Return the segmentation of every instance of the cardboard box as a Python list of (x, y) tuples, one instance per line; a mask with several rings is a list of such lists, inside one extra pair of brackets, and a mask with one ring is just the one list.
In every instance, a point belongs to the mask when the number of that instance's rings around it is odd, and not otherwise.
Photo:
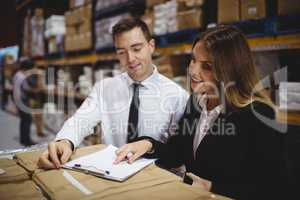
[(70, 11), (65, 12), (65, 20), (66, 26), (68, 26), (77, 25), (82, 23), (87, 20), (91, 21), (92, 17), (92, 8), (91, 4), (87, 4), (87, 5), (81, 7)]
[(82, 34), (78, 37), (80, 37), (80, 45), (79, 50), (89, 49), (92, 48), (92, 36), (91, 32), (87, 32), (83, 34)]
[(203, 26), (202, 11), (203, 10), (197, 9), (191, 9), (193, 10), (179, 12), (177, 15), (177, 26), (178, 30), (188, 29), (195, 28), (199, 28)]
[(43, 196), (42, 192), (38, 189), (37, 190), (37, 186), (33, 181), (29, 180), (25, 180), (27, 181), (18, 181), (10, 183), (4, 184), (0, 184), (0, 188), (1, 200), (10, 200), (15, 199), (13, 200), (29, 199), (33, 199), (38, 200), (38, 199), (42, 200), (47, 199), (47, 198)]
[(90, 32), (92, 31), (91, 28), (92, 30), (92, 25), (90, 21), (88, 21), (80, 25), (78, 30), (79, 34)]
[(76, 38), (76, 36), (68, 36), (68, 34), (65, 38), (65, 51), (72, 51), (76, 49), (74, 49), (75, 43), (76, 40), (73, 38)]
[(81, 21), (80, 18), (78, 10), (73, 10), (75, 11), (67, 11), (65, 14), (65, 20), (66, 26), (70, 26), (78, 24)]
[(72, 36), (77, 34), (78, 32), (78, 27), (76, 26), (66, 26), (66, 35), (68, 36)]
[(151, 8), (156, 5), (161, 4), (166, 2), (168, 0), (146, 0), (146, 6), (147, 8)]
[(299, 0), (278, 0), (278, 7), (277, 11), (278, 15), (283, 15), (296, 14), (300, 14), (300, 4)]
[(82, 19), (80, 20), (87, 19), (91, 19), (92, 17), (92, 5), (90, 4), (83, 6), (79, 8), (78, 9), (79, 17)]
[(48, 40), (48, 53), (54, 53), (58, 51), (56, 43), (56, 38), (54, 37), (50, 37)]
[(141, 21), (142, 19), (147, 25), (149, 29), (151, 34), (153, 34), (154, 28), (154, 12), (151, 10), (146, 10), (146, 13), (141, 17)]
[(218, 0), (218, 23), (226, 23), (230, 22), (239, 21), (240, 19), (240, 0)]
[(65, 41), (65, 51), (75, 51), (84, 50), (92, 48), (92, 36), (91, 32), (87, 32), (85, 33), (79, 34), (71, 36), (66, 36)]
[(186, 5), (186, 6), (190, 7), (197, 6), (203, 6), (204, 5), (204, 1), (206, 0), (184, 0)]
[(17, 164), (15, 160), (5, 159), (0, 159), (0, 169), (1, 169), (6, 173), (0, 174), (0, 184), (4, 184), (16, 182), (25, 181), (30, 179), (29, 173), (23, 168)]
[(241, 0), (241, 19), (243, 20), (256, 19), (265, 18), (267, 15), (267, 0)]

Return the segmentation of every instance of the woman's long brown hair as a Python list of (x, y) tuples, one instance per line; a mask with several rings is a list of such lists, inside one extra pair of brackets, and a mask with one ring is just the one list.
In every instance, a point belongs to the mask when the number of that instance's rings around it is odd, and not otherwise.
[(238, 29), (233, 26), (227, 25), (219, 25), (219, 26), (209, 29), (199, 35), (194, 42), (193, 47), (195, 46), (197, 42), (203, 42), (208, 52), (212, 57), (214, 74), (217, 81), (225, 85), (225, 95), (226, 103), (236, 108), (243, 107), (255, 101), (261, 101), (273, 107), (273, 105), (265, 90), (263, 90), (258, 77), (259, 77), (254, 64), (251, 51), (246, 38)]

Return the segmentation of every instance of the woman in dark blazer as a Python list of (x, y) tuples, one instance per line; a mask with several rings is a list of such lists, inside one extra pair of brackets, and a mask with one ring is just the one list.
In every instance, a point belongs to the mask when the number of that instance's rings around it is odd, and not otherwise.
[(187, 104), (184, 114), (179, 123), (177, 134), (169, 138), (168, 142), (164, 144), (149, 137), (139, 137), (136, 142), (125, 145), (117, 151), (116, 164), (125, 159), (130, 151), (132, 155), (129, 159), (130, 163), (141, 156), (152, 158), (159, 158), (158, 163), (167, 168), (179, 167), (185, 165), (186, 170), (197, 186), (215, 193), (238, 199), (281, 199), (285, 191), (286, 179), (286, 171), (284, 159), (284, 136), (276, 130), (275, 116), (272, 103), (266, 94), (261, 88), (247, 41), (243, 34), (237, 28), (222, 25), (202, 33), (195, 41), (193, 45), (192, 58), (188, 70), (191, 81), (192, 94)]

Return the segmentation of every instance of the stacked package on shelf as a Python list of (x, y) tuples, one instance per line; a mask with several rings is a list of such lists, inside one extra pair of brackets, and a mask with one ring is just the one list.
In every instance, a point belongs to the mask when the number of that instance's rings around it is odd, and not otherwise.
[(63, 39), (66, 32), (65, 23), (65, 16), (53, 15), (47, 19), (46, 22), (45, 38), (47, 39), (48, 43), (48, 53), (53, 53), (62, 52), (63, 50)]
[(300, 14), (300, 5), (299, 0), (278, 0), (277, 5), (278, 3), (277, 10), (278, 15), (285, 15)]
[(218, 0), (218, 23), (228, 23), (243, 20), (259, 19), (264, 18), (267, 16), (269, 10), (268, 5), (268, 0), (228, 0), (226, 1), (222, 0)]
[(185, 29), (200, 28), (202, 25), (202, 9), (199, 7), (203, 5), (203, 0), (172, 0), (168, 1), (146, 1), (147, 8), (145, 14), (142, 18), (148, 25), (152, 33), (156, 35), (160, 35), (174, 32)]
[(27, 12), (26, 16), (24, 20), (23, 37), (22, 54), (22, 56), (26, 56), (29, 57), (31, 53), (31, 23), (31, 11), (29, 10), (27, 10)]
[(188, 65), (189, 61), (189, 57), (183, 54), (179, 55), (164, 55), (159, 57), (154, 60), (154, 64), (157, 66), (157, 70), (162, 74), (169, 78), (171, 78), (181, 76), (186, 74), (186, 68)]
[(58, 89), (62, 89), (64, 92), (64, 90), (67, 86), (67, 84), (73, 84), (70, 78), (70, 73), (62, 69), (59, 69), (57, 72), (57, 87)]
[(30, 22), (31, 26), (31, 56), (36, 57), (44, 56), (44, 17), (43, 10), (39, 8), (36, 8), (34, 12), (34, 16), (32, 17)]
[(226, 1), (222, 0), (218, 0), (218, 23), (225, 23), (238, 21), (241, 19), (240, 8), (240, 0), (228, 0)]
[(130, 14), (126, 13), (124, 14), (118, 15), (110, 18), (106, 18), (96, 21), (95, 22), (95, 49), (99, 49), (113, 46), (113, 40), (111, 35), (112, 31), (112, 27), (120, 20), (123, 18), (131, 17), (130, 16)]
[(159, 35), (165, 34), (169, 32), (173, 32), (177, 30), (177, 24), (176, 20), (177, 12), (177, 4), (176, 0), (172, 0), (165, 3), (154, 6), (154, 19), (155, 17), (154, 24), (154, 34)]
[(95, 5), (95, 10), (96, 12), (110, 7), (113, 6), (128, 2), (130, 0), (97, 0), (96, 4)]
[[(119, 20), (123, 18), (130, 17), (130, 14), (126, 13), (124, 14), (123, 14), (107, 18), (103, 18), (95, 21), (94, 27), (95, 33), (95, 49), (111, 48), (113, 45), (113, 40), (111, 36), (112, 28)], [(129, 2), (129, 0), (97, 0), (95, 4), (95, 14), (97, 17), (97, 13), (101, 13), (103, 10), (108, 9), (114, 6), (120, 5), (124, 3)]]
[(295, 110), (299, 111), (300, 109), (300, 83), (298, 82), (281, 82), (279, 86), (279, 109), (284, 110)]
[(91, 0), (69, 0), (69, 5), (70, 9), (74, 9), (75, 8), (80, 7), (86, 4), (89, 4), (93, 1)]
[(268, 6), (268, 1), (266, 0), (242, 0), (240, 1), (241, 9), (241, 18), (242, 20), (259, 19), (264, 18), (267, 16)]
[(96, 69), (94, 73), (95, 82), (101, 81), (102, 80), (108, 77), (113, 77), (121, 73), (122, 73), (121, 67), (119, 63), (112, 66), (110, 65), (104, 65), (98, 66), (101, 68)]
[(79, 83), (80, 93), (81, 94), (85, 96), (87, 96), (90, 92), (92, 88), (93, 85), (92, 80), (92, 68), (87, 66), (86, 65), (83, 69), (83, 74), (79, 76), (78, 83)]
[(65, 45), (65, 50), (68, 51), (74, 51), (90, 49), (92, 48), (92, 31), (91, 33), (92, 25), (92, 5), (90, 4), (86, 4), (73, 10), (71, 10), (65, 13), (66, 30)]

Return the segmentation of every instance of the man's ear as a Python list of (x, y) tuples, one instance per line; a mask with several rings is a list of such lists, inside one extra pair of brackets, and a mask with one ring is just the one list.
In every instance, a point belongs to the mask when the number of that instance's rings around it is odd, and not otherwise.
[(153, 38), (149, 41), (149, 45), (151, 49), (151, 53), (154, 53), (155, 49), (155, 40)]

